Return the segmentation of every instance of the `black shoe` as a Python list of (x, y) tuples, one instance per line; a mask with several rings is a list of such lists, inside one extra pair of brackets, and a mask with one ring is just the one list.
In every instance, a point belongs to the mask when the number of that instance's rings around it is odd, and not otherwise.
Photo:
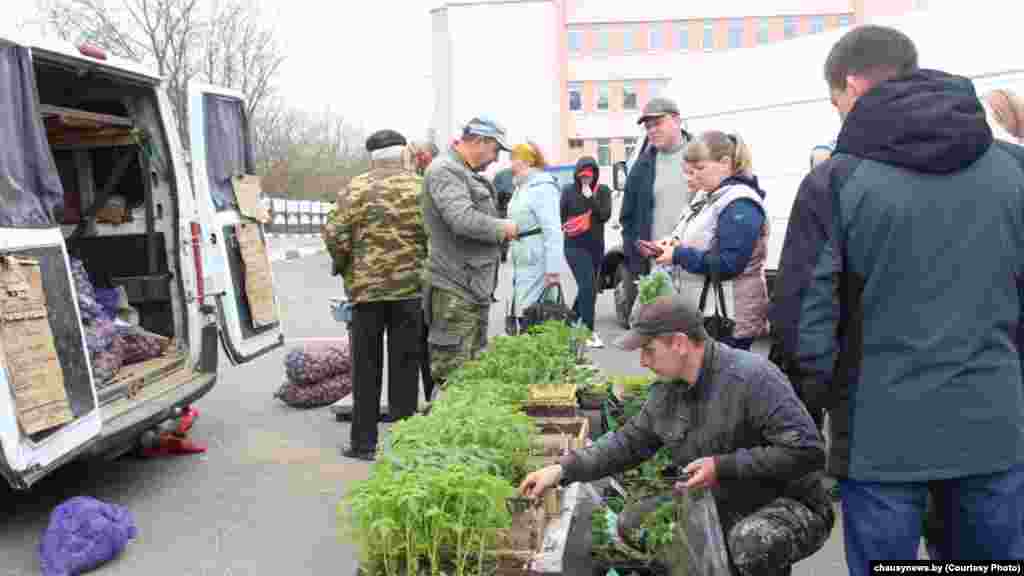
[(351, 446), (346, 446), (342, 451), (342, 455), (347, 458), (353, 459), (357, 459), (371, 462), (375, 460), (375, 450), (362, 450), (356, 449)]

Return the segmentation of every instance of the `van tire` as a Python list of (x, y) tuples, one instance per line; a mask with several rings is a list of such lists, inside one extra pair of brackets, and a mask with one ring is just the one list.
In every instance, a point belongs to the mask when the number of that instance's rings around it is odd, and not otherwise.
[(624, 259), (616, 268), (615, 272), (614, 295), (616, 318), (621, 327), (629, 329), (629, 318), (633, 307), (633, 303), (636, 297), (636, 289), (632, 275), (627, 268)]

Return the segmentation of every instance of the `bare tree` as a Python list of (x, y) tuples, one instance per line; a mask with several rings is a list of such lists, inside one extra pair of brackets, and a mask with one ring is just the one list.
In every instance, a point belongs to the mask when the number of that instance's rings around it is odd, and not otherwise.
[(284, 61), (284, 57), (271, 31), (257, 21), (255, 7), (246, 0), (231, 0), (226, 4), (215, 3), (201, 45), (200, 62), (202, 76), (207, 83), (231, 87), (245, 94), (248, 107), (247, 112), (249, 118), (256, 119), (259, 108), (273, 92), (273, 83)]
[(112, 0), (109, 4), (104, 0), (44, 0), (42, 15), (51, 28), (62, 38), (74, 42), (87, 41), (95, 44), (115, 55), (155, 65), (159, 73), (166, 78), (183, 140), (188, 142), (187, 87), (189, 80), (200, 77), (210, 83), (237, 89), (246, 96), (248, 118), (255, 118), (260, 106), (271, 93), (283, 59), (271, 31), (258, 23), (254, 6), (241, 0), (231, 0), (227, 5), (214, 4), (212, 15), (205, 17), (201, 12), (205, 5), (201, 0)]

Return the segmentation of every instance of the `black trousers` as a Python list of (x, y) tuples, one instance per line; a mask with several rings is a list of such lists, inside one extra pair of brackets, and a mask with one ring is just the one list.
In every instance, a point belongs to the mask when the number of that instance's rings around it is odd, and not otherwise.
[(421, 357), (420, 364), (420, 372), (423, 385), (424, 395), (425, 401), (430, 402), (434, 388), (434, 384), (431, 372), (430, 363), (430, 348), (428, 343), (429, 327), (426, 321), (422, 321)]
[(350, 435), (351, 445), (354, 449), (368, 451), (375, 450), (378, 438), (378, 423), (383, 380), (383, 338), (386, 331), (388, 336), (389, 414), (396, 420), (413, 415), (416, 411), (419, 391), (419, 367), (421, 359), (422, 321), (421, 299), (417, 299), (363, 303), (354, 305), (351, 326), (351, 340), (353, 367), (353, 414)]

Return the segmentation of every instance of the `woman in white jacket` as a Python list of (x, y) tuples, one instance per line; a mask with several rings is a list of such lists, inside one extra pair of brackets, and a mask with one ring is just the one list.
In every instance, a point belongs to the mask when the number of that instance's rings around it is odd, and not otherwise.
[(563, 238), (560, 213), (560, 189), (554, 176), (544, 171), (546, 162), (542, 153), (535, 143), (530, 142), (513, 146), (511, 168), (516, 187), (508, 207), (508, 217), (517, 223), (520, 234), (540, 228), (542, 233), (514, 240), (510, 248), (510, 256), (514, 265), (512, 314), (521, 319), (525, 309), (539, 300), (546, 286), (558, 285), (560, 281), (560, 270), (564, 259)]
[(719, 312), (735, 323), (730, 333), (719, 335), (718, 339), (736, 348), (749, 349), (755, 339), (766, 334), (768, 301), (763, 268), (765, 260), (769, 228), (763, 201), (765, 195), (752, 172), (752, 157), (749, 149), (739, 135), (709, 130), (688, 145), (683, 157), (693, 168), (693, 178), (699, 190), (705, 191), (706, 199), (693, 205), (694, 209), (685, 222), (678, 245), (664, 251), (657, 259), (659, 265), (674, 265), (680, 269), (679, 293), (698, 306), (703, 295), (705, 316), (712, 316), (719, 301), (710, 279), (718, 273), (723, 290), (724, 309)]

